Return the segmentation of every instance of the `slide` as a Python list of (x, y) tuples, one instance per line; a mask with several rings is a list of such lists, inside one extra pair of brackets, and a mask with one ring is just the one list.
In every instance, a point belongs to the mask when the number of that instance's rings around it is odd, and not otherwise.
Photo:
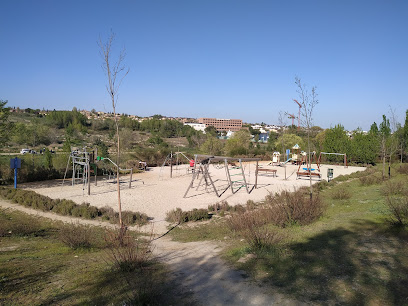
[(281, 165), (285, 165), (286, 164), (293, 159), (291, 158), (289, 158), (289, 159), (282, 163), (281, 164)]

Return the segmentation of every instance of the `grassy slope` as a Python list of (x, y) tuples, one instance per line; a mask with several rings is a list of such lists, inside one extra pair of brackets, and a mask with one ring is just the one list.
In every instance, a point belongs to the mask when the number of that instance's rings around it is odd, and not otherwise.
[(93, 229), (92, 236), (92, 247), (86, 248), (72, 249), (62, 243), (58, 234), (61, 224), (54, 223), (16, 212), (0, 210), (0, 305), (7, 305), (43, 305), (54, 304), (63, 305), (82, 304), (90, 305), (136, 303), (162, 304), (163, 302), (184, 303), (183, 296), (176, 297), (178, 289), (166, 282), (167, 275), (166, 268), (157, 262), (153, 261), (148, 262), (145, 268), (130, 272), (120, 272), (114, 268), (103, 238), (105, 234), (102, 229)]
[[(307, 302), (330, 303), (391, 305), (408, 303), (408, 228), (392, 228), (386, 218), (388, 213), (383, 193), (384, 183), (363, 186), (358, 178), (351, 178), (338, 184), (332, 184), (320, 193), (329, 206), (325, 215), (316, 222), (307, 226), (293, 226), (282, 229), (271, 226), (271, 229), (281, 232), (286, 238), (280, 245), (254, 251), (255, 256), (243, 263), (237, 262), (240, 258), (251, 252), (250, 248), (237, 236), (229, 231), (222, 221), (218, 220), (215, 226), (197, 226), (187, 230), (179, 229), (172, 234), (176, 240), (186, 241), (208, 239), (224, 240), (229, 242), (224, 255), (226, 259), (241, 269), (245, 270), (255, 278), (262, 281), (273, 290), (278, 290), (290, 296)], [(397, 174), (394, 170), (392, 181), (402, 181), (408, 189), (408, 179), (406, 175)], [(333, 199), (340, 188), (347, 191), (351, 198)]]

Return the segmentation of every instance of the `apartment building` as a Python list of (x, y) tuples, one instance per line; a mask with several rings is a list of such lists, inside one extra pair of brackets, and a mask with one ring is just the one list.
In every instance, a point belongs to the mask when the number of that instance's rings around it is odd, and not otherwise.
[(232, 132), (238, 131), (243, 128), (242, 127), (242, 120), (238, 119), (226, 119), (206, 118), (199, 118), (197, 123), (205, 124), (206, 127), (210, 126), (214, 126), (217, 130), (218, 131), (234, 131)]

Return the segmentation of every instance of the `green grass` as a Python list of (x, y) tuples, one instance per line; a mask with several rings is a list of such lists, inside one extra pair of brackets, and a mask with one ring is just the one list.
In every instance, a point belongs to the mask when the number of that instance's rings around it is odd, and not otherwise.
[(104, 229), (94, 228), (91, 243), (88, 247), (70, 248), (60, 240), (61, 223), (52, 223), (48, 221), (16, 212), (0, 210), (0, 305), (7, 305), (104, 305), (144, 304), (159, 305), (164, 303), (185, 304), (189, 301), (183, 301), (184, 295), (178, 296), (180, 290), (167, 281), (167, 272), (166, 267), (156, 261), (151, 259), (144, 262), (143, 267), (130, 272), (118, 270), (108, 255), (107, 246), (103, 238), (106, 235)]
[[(408, 227), (394, 227), (389, 221), (389, 210), (385, 203), (384, 185), (395, 182), (402, 182), (407, 188), (408, 176), (393, 170), (390, 181), (363, 185), (359, 178), (365, 175), (380, 175), (378, 168), (374, 168), (366, 172), (343, 177), (339, 180), (324, 185), (320, 194), (327, 204), (327, 209), (322, 217), (314, 223), (303, 226), (298, 225), (281, 228), (270, 225), (269, 229), (283, 235), (284, 240), (275, 245), (259, 249), (252, 249), (238, 234), (230, 232), (221, 218), (211, 230), (212, 222), (194, 229), (180, 230), (172, 233), (176, 239), (186, 241), (209, 239), (221, 240), (223, 235), (229, 237), (223, 254), (224, 258), (239, 269), (243, 269), (255, 279), (259, 280), (273, 292), (277, 290), (289, 297), (309, 303), (328, 304), (354, 304), (393, 305), (408, 304)], [(244, 261), (239, 261), (250, 253), (255, 254)]]

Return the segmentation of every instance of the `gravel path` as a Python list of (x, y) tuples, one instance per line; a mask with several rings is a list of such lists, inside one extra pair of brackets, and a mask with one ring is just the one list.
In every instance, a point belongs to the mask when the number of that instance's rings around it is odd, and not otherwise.
[[(195, 302), (200, 305), (300, 305), (300, 303), (286, 299), (276, 293), (272, 295), (264, 288), (250, 279), (245, 272), (236, 270), (232, 268), (219, 257), (221, 246), (215, 243), (206, 241), (202, 242), (183, 243), (171, 241), (168, 237), (165, 236), (153, 241), (153, 252), (156, 257), (167, 265), (171, 271), (170, 276), (170, 280), (181, 286), (187, 292), (191, 292)], [(0, 200), (0, 207), (7, 209), (17, 210), (28, 214), (43, 217), (68, 223), (115, 228), (115, 225), (109, 223), (57, 215), (53, 213), (44, 212), (24, 207), (4, 200)]]

